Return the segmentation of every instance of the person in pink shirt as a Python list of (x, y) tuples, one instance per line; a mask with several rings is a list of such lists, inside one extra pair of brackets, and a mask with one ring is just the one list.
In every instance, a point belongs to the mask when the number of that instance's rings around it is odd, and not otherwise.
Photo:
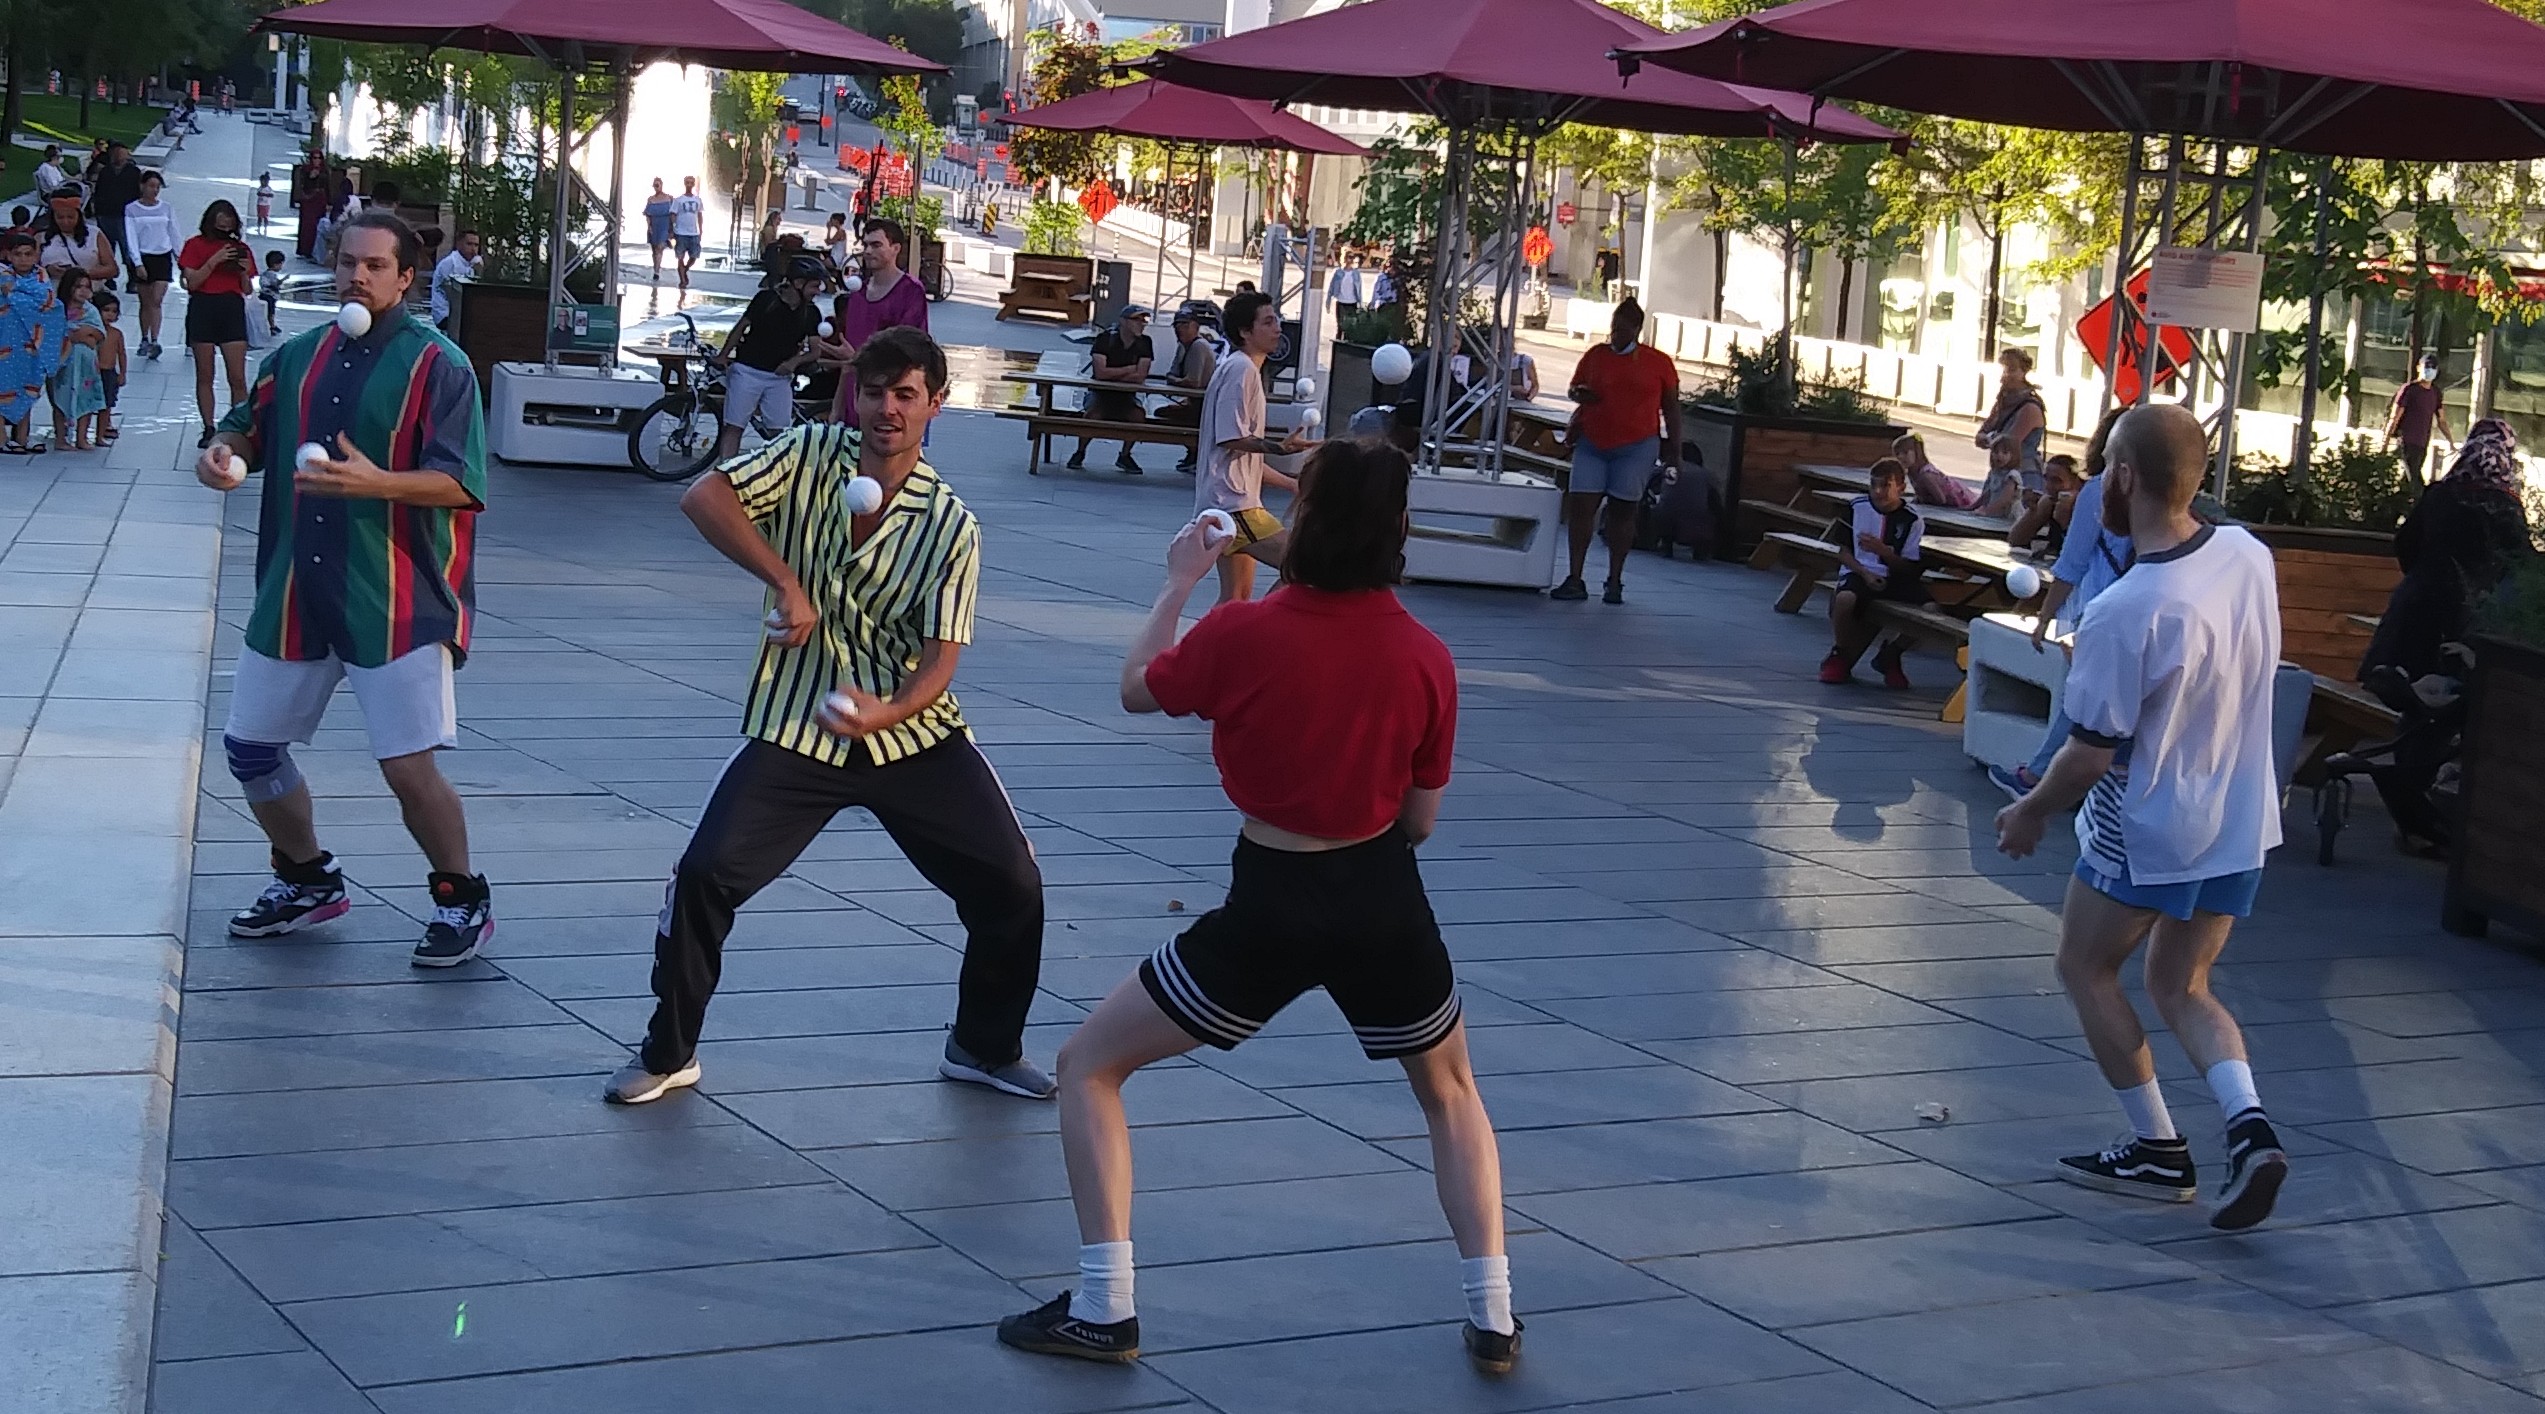
[(1934, 505), (1960, 510), (1972, 509), (1978, 502), (1980, 493), (1935, 466), (1929, 457), (1921, 436), (1909, 434), (1894, 440), (1892, 455), (1908, 469), (1913, 499), (1921, 504)]
[[(845, 366), (875, 333), (887, 327), (906, 326), (928, 331), (929, 313), (924, 289), (904, 269), (908, 240), (904, 226), (889, 217), (867, 221), (855, 256), (863, 287), (843, 297), (845, 317), (836, 323), (833, 338), (817, 341), (823, 361)], [(853, 426), (857, 424), (852, 380), (843, 378), (831, 420)]]

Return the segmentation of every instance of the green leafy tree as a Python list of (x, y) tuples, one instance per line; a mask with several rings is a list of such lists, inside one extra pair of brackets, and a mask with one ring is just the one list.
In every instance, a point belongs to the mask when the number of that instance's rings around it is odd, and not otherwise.
[[(1029, 39), (1027, 79), (1018, 103), (1021, 108), (1040, 107), (1108, 86), (1109, 53), (1092, 32), (1064, 26), (1035, 32)], [(1113, 139), (1091, 134), (1019, 128), (1010, 139), (1011, 164), (1031, 181), (1056, 180), (1068, 186), (1082, 186), (1109, 170)]]
[(785, 74), (731, 71), (720, 73), (710, 103), (710, 120), (716, 128), (710, 150), (736, 168), (743, 197), (755, 208), (768, 204), (777, 174), (777, 123)]

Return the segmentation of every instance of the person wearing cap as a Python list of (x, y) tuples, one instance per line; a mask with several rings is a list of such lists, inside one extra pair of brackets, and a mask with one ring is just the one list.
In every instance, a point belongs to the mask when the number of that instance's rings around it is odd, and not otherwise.
[[(1156, 352), (1147, 332), (1150, 310), (1137, 304), (1125, 307), (1116, 326), (1099, 335), (1091, 350), (1091, 377), (1098, 382), (1137, 386), (1148, 379)], [(1119, 423), (1138, 423), (1146, 420), (1136, 392), (1125, 390), (1090, 390), (1084, 415), (1094, 419)], [(1115, 466), (1126, 475), (1141, 475), (1144, 470), (1133, 457), (1131, 442), (1125, 440)], [(1082, 437), (1066, 465), (1072, 469), (1083, 469), (1090, 438)]]
[(742, 433), (757, 415), (766, 435), (775, 436), (794, 422), (794, 375), (814, 357), (811, 346), (821, 318), (813, 297), (828, 278), (819, 260), (805, 254), (793, 257), (776, 286), (758, 292), (710, 362), (728, 373), (717, 460), (729, 460), (740, 452)]
[[(1178, 308), (1171, 324), (1177, 347), (1170, 356), (1169, 381), (1180, 389), (1191, 389), (1192, 396), (1171, 399), (1153, 413), (1155, 421), (1199, 428), (1202, 409), (1202, 394), (1208, 389), (1222, 350), (1203, 323), (1193, 301)], [(1198, 468), (1198, 449), (1188, 452), (1176, 470), (1193, 475)]]

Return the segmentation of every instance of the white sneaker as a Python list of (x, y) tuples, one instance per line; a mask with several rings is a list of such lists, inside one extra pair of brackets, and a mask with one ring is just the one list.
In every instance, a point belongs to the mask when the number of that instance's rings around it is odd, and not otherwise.
[(652, 1102), (673, 1089), (694, 1086), (701, 1077), (701, 1069), (695, 1059), (671, 1074), (658, 1074), (648, 1071), (640, 1058), (630, 1062), (613, 1075), (604, 1092), (605, 1102), (623, 1105), (634, 1105)]

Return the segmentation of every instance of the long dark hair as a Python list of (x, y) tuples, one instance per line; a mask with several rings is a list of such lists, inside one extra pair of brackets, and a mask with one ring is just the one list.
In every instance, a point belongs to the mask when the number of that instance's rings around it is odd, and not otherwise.
[(1325, 441), (1310, 457), (1302, 473), (1297, 512), (1282, 570), (1285, 582), (1335, 593), (1380, 588), (1396, 584), (1403, 576), (1410, 463), (1399, 447), (1378, 440)]
[[(243, 235), (244, 225), (235, 206), (226, 199), (215, 199), (205, 207), (199, 226), (199, 235), (218, 239), (238, 240)], [(218, 212), (228, 212), (232, 228), (225, 232), (216, 226), (214, 218)]]

